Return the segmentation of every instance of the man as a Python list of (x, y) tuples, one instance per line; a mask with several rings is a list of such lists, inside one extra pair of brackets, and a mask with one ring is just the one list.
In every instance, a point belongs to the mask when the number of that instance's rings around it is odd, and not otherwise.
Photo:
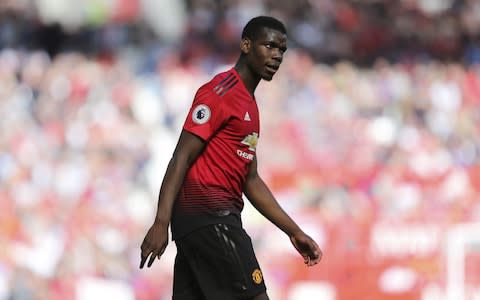
[(253, 250), (250, 238), (243, 229), (240, 216), (243, 206), (242, 194), (244, 194), (257, 210), (289, 236), (293, 245), (303, 257), (308, 266), (316, 265), (323, 255), (317, 244), (301, 230), (279, 205), (257, 171), (257, 160), (255, 149), (260, 135), (258, 110), (254, 92), (261, 79), (270, 81), (280, 66), (287, 47), (286, 29), (281, 22), (271, 17), (261, 16), (249, 21), (243, 30), (240, 46), (241, 53), (235, 67), (217, 75), (198, 90), (163, 180), (160, 191), (156, 219), (147, 233), (141, 246), (141, 269), (147, 260), (149, 268), (156, 257), (160, 258), (168, 243), (168, 228), (170, 224), (177, 249), (174, 270), (173, 299), (194, 299), (217, 300), (244, 299), (263, 300), (268, 298), (262, 274)]

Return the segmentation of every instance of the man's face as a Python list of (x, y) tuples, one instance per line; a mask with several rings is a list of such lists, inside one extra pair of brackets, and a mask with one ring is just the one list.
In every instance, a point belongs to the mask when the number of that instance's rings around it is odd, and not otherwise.
[(246, 39), (248, 44), (249, 45), (245, 45), (245, 39), (242, 43), (242, 51), (246, 54), (248, 67), (256, 74), (263, 79), (269, 81), (273, 78), (273, 76), (279, 68), (284, 54), (287, 49), (287, 39), (286, 35), (276, 30), (268, 28), (263, 28), (256, 38), (253, 40)]

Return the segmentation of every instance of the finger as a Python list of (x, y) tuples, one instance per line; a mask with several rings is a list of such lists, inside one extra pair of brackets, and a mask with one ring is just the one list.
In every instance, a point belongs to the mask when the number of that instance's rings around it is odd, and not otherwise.
[(145, 256), (142, 252), (141, 257), (140, 268), (141, 269), (143, 268), (146, 261), (148, 257), (151, 253), (152, 252), (148, 252)]
[(315, 252), (311, 252), (309, 256), (310, 256), (310, 258), (315, 260), (319, 258), (320, 256), (318, 251), (313, 251)]
[(315, 265), (319, 263), (320, 259), (318, 256), (317, 258), (311, 259), (310, 258), (310, 262), (309, 266), (311, 266)]
[(309, 261), (308, 262), (308, 266), (312, 266), (317, 264), (320, 260), (322, 256), (322, 253), (320, 249), (316, 244), (317, 243), (313, 242), (309, 244), (310, 248), (308, 252)]
[(143, 241), (140, 247), (140, 248), (142, 252), (146, 250), (147, 246), (148, 247), (146, 242), (144, 241)]
[(150, 268), (154, 261), (156, 257), (160, 255), (160, 251), (156, 252), (155, 254), (155, 252), (151, 253), (153, 254), (151, 255), (148, 263), (147, 266), (148, 267)]
[(165, 251), (168, 244), (168, 241), (166, 242), (162, 245), (162, 247), (159, 252), (157, 256), (158, 256), (159, 259), (160, 257), (164, 252)]
[(312, 258), (316, 259), (320, 256), (321, 252), (319, 247), (316, 243), (315, 241), (311, 240), (311, 242), (309, 244), (309, 256)]
[(312, 255), (314, 256), (310, 256), (309, 259), (311, 263), (316, 264), (320, 261), (321, 257), (322, 256), (316, 255)]
[(150, 267), (153, 263), (155, 259), (156, 258), (160, 259), (161, 256), (164, 252), (166, 248), (167, 244), (164, 244), (161, 249), (160, 249), (155, 252), (153, 252), (151, 257), (150, 258), (149, 262), (147, 266)]
[(318, 264), (318, 263), (320, 260), (318, 257), (316, 258), (311, 260), (312, 265), (314, 265)]
[(159, 251), (159, 252), (156, 256), (159, 260), (160, 258), (163, 254), (166, 248), (167, 247), (163, 247), (161, 251)]
[(316, 258), (319, 262), (322, 258), (323, 256), (323, 254), (322, 250), (318, 247), (316, 250)]

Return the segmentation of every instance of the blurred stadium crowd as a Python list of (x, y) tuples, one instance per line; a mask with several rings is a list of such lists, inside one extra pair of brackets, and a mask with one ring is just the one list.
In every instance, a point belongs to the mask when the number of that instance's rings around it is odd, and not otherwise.
[(267, 12), (285, 21), (290, 33), (290, 44), (307, 50), (312, 57), (325, 63), (331, 63), (345, 58), (358, 64), (371, 64), (379, 55), (395, 61), (436, 59), (464, 61), (470, 63), (479, 61), (480, 5), (477, 0), (403, 0), (397, 1), (375, 0), (325, 0), (321, 1), (305, 0), (292, 1), (284, 0), (226, 0), (188, 0), (182, 1), (160, 0), (2, 0), (0, 4), (0, 47), (46, 48), (51, 55), (66, 50), (82, 51), (89, 53), (102, 53), (115, 51), (121, 47), (139, 46), (145, 49), (173, 47), (181, 51), (185, 59), (214, 60), (227, 59), (236, 54), (239, 32), (251, 16)]
[[(452, 231), (460, 224), (471, 224), (478, 233), (480, 214), (480, 49), (477, 43), (480, 27), (480, 1), (435, 0), (371, 1), (187, 1), (143, 0), (89, 1), (17, 0), (0, 2), (0, 245), (0, 299), (170, 299), (174, 245), (170, 245), (161, 261), (148, 271), (138, 269), (141, 239), (153, 219), (159, 185), (195, 90), (216, 71), (228, 68), (237, 55), (239, 31), (249, 17), (267, 12), (287, 21), (291, 42), (283, 66), (272, 82), (260, 84), (257, 94), (261, 111), (262, 133), (258, 150), (261, 172), (284, 207), (316, 238), (324, 251), (324, 259), (318, 267), (306, 269), (286, 238), (247, 205), (244, 215), (265, 274), (271, 299), (475, 300), (480, 298), (480, 237), (469, 245), (467, 234), (461, 258), (454, 256)], [(450, 259), (462, 261), (461, 276), (450, 263)], [(449, 281), (460, 276), (462, 288)]]

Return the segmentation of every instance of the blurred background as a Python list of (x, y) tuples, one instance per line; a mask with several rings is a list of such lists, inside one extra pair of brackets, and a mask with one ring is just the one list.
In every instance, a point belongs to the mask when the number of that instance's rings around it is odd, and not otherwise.
[(258, 149), (260, 172), (286, 210), (317, 240), (325, 255), (317, 267), (306, 268), (286, 237), (246, 203), (244, 221), (247, 231), (251, 234), (272, 300), (479, 300), (480, 292), (480, 1), (472, 0), (260, 0), (0, 0), (0, 245), (0, 299), (13, 300), (48, 299), (171, 299), (174, 242), (170, 244), (164, 256), (149, 269), (139, 270), (141, 242), (154, 217), (159, 187), (196, 89), (215, 73), (230, 68), (238, 56), (239, 37), (244, 24), (255, 15), (268, 14), (285, 21), (290, 43), (282, 67), (272, 82), (262, 82), (257, 91), (261, 113), (262, 133)]

